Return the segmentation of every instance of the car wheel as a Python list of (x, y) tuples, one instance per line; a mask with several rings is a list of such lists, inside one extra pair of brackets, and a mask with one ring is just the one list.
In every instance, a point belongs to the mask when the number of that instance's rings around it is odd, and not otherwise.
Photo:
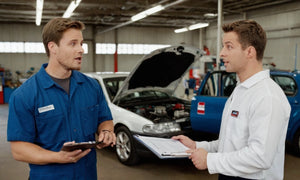
[(299, 128), (295, 134), (293, 142), (294, 152), (295, 150), (296, 155), (300, 157), (300, 130)]
[(128, 128), (121, 126), (116, 129), (116, 153), (118, 158), (120, 162), (126, 165), (133, 165), (138, 163), (139, 159), (138, 155), (137, 155), (135, 146), (134, 145), (133, 137)]

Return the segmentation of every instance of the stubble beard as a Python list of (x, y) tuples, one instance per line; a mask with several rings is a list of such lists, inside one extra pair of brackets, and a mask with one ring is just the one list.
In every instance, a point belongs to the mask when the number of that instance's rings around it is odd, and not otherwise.
[(71, 65), (73, 64), (67, 65), (69, 64), (64, 63), (61, 61), (59, 61), (59, 63), (63, 68), (67, 70), (67, 71), (78, 70), (78, 71), (81, 70), (81, 64), (77, 65), (79, 66), (75, 65)]

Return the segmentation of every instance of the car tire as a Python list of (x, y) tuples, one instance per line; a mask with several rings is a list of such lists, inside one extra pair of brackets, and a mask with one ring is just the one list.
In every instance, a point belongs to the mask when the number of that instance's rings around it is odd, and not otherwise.
[(299, 158), (300, 156), (300, 130), (299, 128), (295, 134), (293, 141), (293, 148), (296, 156), (297, 155)]
[(124, 127), (125, 126), (120, 126), (119, 128), (118, 126), (115, 132), (116, 134), (116, 154), (118, 159), (122, 164), (129, 165), (134, 165), (138, 163), (140, 159), (136, 152), (136, 149), (134, 144), (133, 137), (131, 133), (128, 128)]

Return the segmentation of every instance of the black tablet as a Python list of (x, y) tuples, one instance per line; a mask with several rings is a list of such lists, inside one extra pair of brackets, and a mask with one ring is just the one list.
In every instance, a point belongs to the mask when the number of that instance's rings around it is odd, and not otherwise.
[(73, 151), (79, 149), (83, 150), (83, 151), (87, 149), (94, 148), (99, 144), (103, 143), (102, 142), (94, 141), (90, 141), (88, 142), (84, 142), (69, 144), (63, 146), (61, 150), (66, 151)]

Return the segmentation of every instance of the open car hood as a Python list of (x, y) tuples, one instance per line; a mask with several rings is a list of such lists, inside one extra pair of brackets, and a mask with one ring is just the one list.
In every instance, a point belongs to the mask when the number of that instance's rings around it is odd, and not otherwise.
[(115, 98), (115, 100), (124, 96), (129, 93), (133, 91), (139, 91), (153, 89), (160, 89), (169, 94), (173, 94), (185, 74), (190, 68), (194, 62), (200, 58), (202, 50), (196, 48), (182, 45), (178, 46), (173, 46), (156, 50), (147, 55), (142, 58), (123, 83)]

